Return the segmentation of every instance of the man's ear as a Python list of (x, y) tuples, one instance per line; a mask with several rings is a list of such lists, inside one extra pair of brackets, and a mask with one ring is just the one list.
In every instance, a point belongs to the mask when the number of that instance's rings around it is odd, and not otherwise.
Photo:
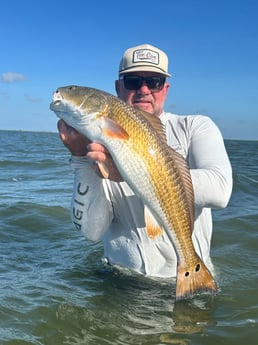
[(117, 80), (115, 82), (115, 88), (117, 95), (118, 97), (120, 93), (120, 82), (121, 81)]

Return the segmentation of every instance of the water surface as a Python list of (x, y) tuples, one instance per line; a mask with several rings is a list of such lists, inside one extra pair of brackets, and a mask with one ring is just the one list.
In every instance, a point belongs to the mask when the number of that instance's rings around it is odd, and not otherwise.
[(257, 247), (258, 231), (258, 141), (226, 141), (234, 173), (234, 191), (228, 207), (214, 212), (214, 233), (212, 245), (212, 254), (220, 290), (218, 296), (197, 296), (190, 301), (175, 303), (175, 285), (173, 281), (151, 279), (128, 272), (122, 272), (101, 263), (102, 244), (89, 242), (73, 228), (68, 214), (73, 184), (73, 176), (68, 163), (69, 155), (56, 134), (12, 131), (0, 131), (0, 180), (1, 192), (0, 215), (0, 343), (6, 345), (45, 344), (49, 345), (70, 344), (104, 345), (109, 344), (141, 344), (148, 345), (171, 344), (196, 344), (256, 345), (258, 336), (258, 252)]

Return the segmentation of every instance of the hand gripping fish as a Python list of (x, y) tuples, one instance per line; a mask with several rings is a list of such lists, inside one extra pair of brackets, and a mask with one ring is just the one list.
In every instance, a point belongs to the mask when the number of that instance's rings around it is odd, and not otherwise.
[[(196, 293), (204, 292), (217, 293), (217, 286), (210, 272), (195, 251), (191, 238), (194, 221), (194, 198), (191, 178), (188, 166), (184, 158), (167, 145), (164, 128), (158, 118), (150, 114), (137, 110), (116, 97), (103, 91), (97, 89), (79, 86), (68, 86), (59, 88), (54, 93), (50, 108), (69, 125), (92, 141), (103, 144), (109, 151), (121, 175), (131, 188), (142, 200), (145, 206), (145, 213), (146, 231), (151, 239), (165, 231), (173, 244), (177, 255), (176, 300), (192, 297)], [(108, 177), (108, 170), (105, 175)]]

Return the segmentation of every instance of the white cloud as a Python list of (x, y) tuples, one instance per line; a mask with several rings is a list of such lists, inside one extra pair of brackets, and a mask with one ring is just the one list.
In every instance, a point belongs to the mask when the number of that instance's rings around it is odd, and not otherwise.
[(4, 83), (13, 83), (18, 81), (22, 81), (26, 79), (24, 75), (22, 74), (11, 72), (6, 72), (1, 75), (1, 81)]
[(29, 95), (25, 95), (27, 101), (30, 102), (35, 103), (39, 103), (41, 100), (41, 98), (39, 97)]

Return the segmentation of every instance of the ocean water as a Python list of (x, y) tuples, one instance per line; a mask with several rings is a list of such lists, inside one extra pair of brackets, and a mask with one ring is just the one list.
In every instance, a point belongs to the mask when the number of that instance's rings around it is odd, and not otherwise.
[(225, 141), (232, 164), (234, 175), (234, 189), (229, 205), (226, 209), (214, 211), (214, 233), (212, 245), (212, 256), (221, 292), (216, 296), (196, 296), (192, 300), (175, 303), (175, 282), (147, 278), (105, 266), (101, 261), (102, 244), (90, 242), (74, 229), (70, 221), (69, 208), (73, 184), (73, 176), (68, 164), (69, 154), (60, 141), (56, 133), (45, 133), (10, 131), (0, 131), (0, 184), (1, 188), (0, 223), (0, 344), (17, 345), (42, 344), (46, 345), (77, 344), (97, 345), (118, 344), (158, 345), (163, 344), (195, 345), (208, 344), (256, 345), (258, 340), (258, 159), (258, 141)]

